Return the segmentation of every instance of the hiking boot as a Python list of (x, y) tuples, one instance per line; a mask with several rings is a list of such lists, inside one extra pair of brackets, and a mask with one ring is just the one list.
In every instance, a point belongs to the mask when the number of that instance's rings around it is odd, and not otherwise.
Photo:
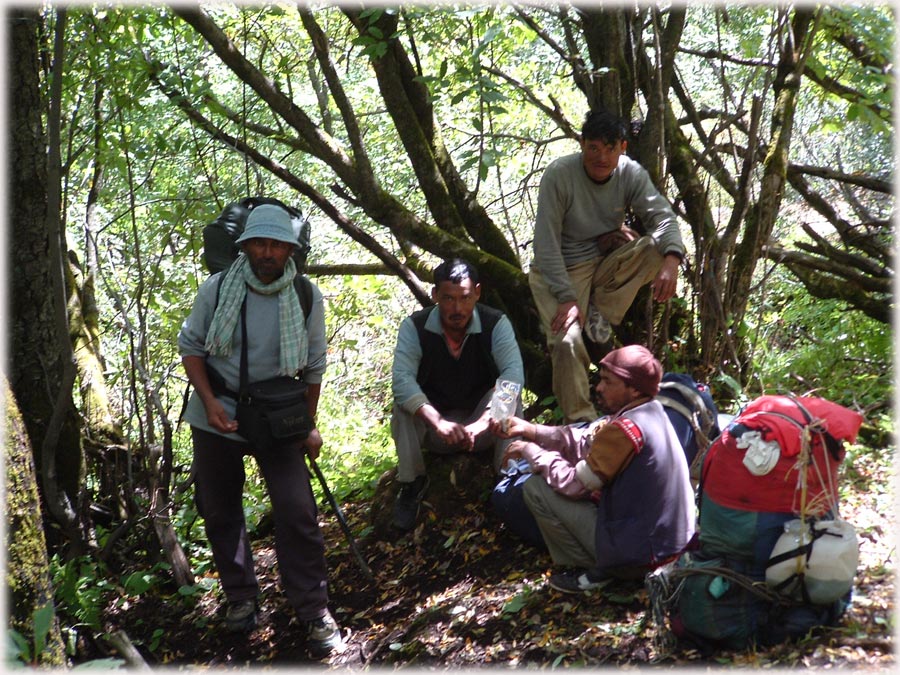
[(611, 578), (596, 570), (588, 570), (582, 573), (574, 572), (568, 572), (551, 575), (547, 583), (553, 588), (559, 591), (567, 593), (577, 593), (591, 591), (606, 586), (611, 580)]
[(598, 345), (604, 344), (610, 340), (612, 333), (611, 325), (607, 319), (603, 317), (593, 304), (589, 304), (587, 321), (584, 327), (585, 332), (592, 342)]
[(242, 632), (248, 632), (254, 629), (257, 624), (257, 619), (256, 612), (257, 608), (255, 599), (247, 599), (228, 603), (225, 622), (227, 631), (235, 633)]
[(314, 658), (324, 658), (335, 651), (339, 653), (344, 650), (345, 646), (338, 624), (327, 610), (324, 615), (316, 619), (306, 621), (307, 638), (309, 651)]
[(419, 510), (420, 505), (429, 484), (428, 475), (421, 475), (411, 482), (402, 482), (394, 507), (392, 525), (396, 528), (405, 532), (413, 529)]

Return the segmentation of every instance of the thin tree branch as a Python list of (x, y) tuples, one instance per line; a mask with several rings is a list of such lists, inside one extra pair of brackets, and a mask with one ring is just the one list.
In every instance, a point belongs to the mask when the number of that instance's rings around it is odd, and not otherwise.
[(172, 8), (173, 12), (194, 28), (207, 42), (219, 57), (242, 81), (247, 83), (273, 111), (300, 134), (314, 155), (327, 164), (347, 184), (357, 190), (358, 175), (352, 159), (342, 150), (337, 142), (317, 127), (307, 114), (277, 88), (275, 83), (258, 70), (237, 48), (235, 44), (205, 12), (189, 6), (176, 4)]
[(364, 147), (357, 118), (337, 73), (330, 55), (327, 36), (316, 21), (311, 10), (301, 7), (298, 10), (304, 26), (312, 41), (314, 52), (334, 100), (341, 114), (353, 152), (363, 193), (375, 192), (374, 174), (370, 161)]
[(893, 194), (893, 181), (885, 180), (870, 176), (855, 174), (850, 174), (825, 167), (821, 167), (793, 163), (788, 166), (788, 172), (796, 172), (858, 186), (867, 189), (885, 194)]

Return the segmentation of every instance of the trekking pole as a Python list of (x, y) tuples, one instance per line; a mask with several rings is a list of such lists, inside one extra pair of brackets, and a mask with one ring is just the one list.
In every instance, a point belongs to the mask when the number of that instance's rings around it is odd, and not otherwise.
[(344, 516), (328, 486), (322, 473), (315, 460), (307, 454), (307, 458), (323, 489), (324, 493), (336, 516), (348, 542), (350, 548), (355, 557), (358, 564), (365, 577), (370, 581), (375, 582), (376, 580), (371, 570), (360, 553)]

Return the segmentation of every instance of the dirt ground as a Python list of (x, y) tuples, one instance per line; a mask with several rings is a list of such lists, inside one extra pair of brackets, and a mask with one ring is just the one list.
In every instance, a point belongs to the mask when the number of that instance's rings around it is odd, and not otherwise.
[[(717, 667), (736, 664), (743, 667), (893, 669), (895, 527), (890, 466), (857, 475), (843, 508), (843, 516), (855, 525), (860, 536), (860, 564), (852, 604), (837, 627), (823, 629), (796, 642), (749, 650), (703, 653), (683, 643), (661, 651), (663, 633), (653, 620), (646, 592), (641, 582), (617, 582), (591, 594), (576, 596), (557, 593), (544, 582), (552, 568), (549, 555), (519, 541), (494, 517), (488, 504), (478, 502), (439, 519), (427, 504), (419, 528), (406, 536), (378, 537), (370, 526), (370, 503), (345, 504), (343, 508), (352, 531), (363, 534), (357, 542), (376, 579), (368, 582), (349, 550), (338, 522), (326, 505), (320, 517), (327, 543), (332, 611), (348, 640), (346, 650), (320, 662), (309, 658), (303, 636), (280, 592), (274, 551), (270, 535), (253, 542), (262, 592), (259, 626), (247, 636), (225, 634), (218, 590), (208, 592), (192, 605), (173, 591), (149, 593), (108, 608), (105, 617), (109, 630), (124, 630), (150, 666), (201, 667), (276, 667), (346, 669), (414, 667), (432, 670), (497, 666), (516, 667), (596, 666)], [(104, 652), (103, 640), (98, 638), (96, 651)]]

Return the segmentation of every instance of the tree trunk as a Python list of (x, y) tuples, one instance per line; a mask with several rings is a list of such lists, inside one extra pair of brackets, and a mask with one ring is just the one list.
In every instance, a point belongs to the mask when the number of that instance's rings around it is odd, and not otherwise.
[(96, 444), (123, 444), (123, 434), (113, 415), (104, 373), (105, 369), (101, 349), (99, 330), (99, 313), (96, 303), (93, 277), (81, 267), (74, 253), (70, 252), (68, 258), (67, 275), (68, 302), (70, 335), (76, 360), (84, 421), (85, 433)]
[[(35, 611), (48, 606), (53, 607), (53, 592), (37, 487), (35, 469), (28, 437), (18, 406), (7, 381), (3, 378), (2, 385), (6, 402), (6, 540), (5, 544), (9, 611), (8, 627), (27, 639), (33, 653), (35, 641)], [(46, 635), (37, 635), (46, 645), (39, 654), (31, 653), (32, 664), (44, 666), (65, 666), (65, 650), (54, 611)]]
[(45, 103), (41, 100), (38, 67), (38, 40), (40, 21), (38, 9), (11, 10), (12, 57), (9, 62), (12, 73), (8, 95), (10, 118), (10, 165), (17, 169), (10, 173), (9, 194), (18, 196), (10, 203), (13, 250), (10, 296), (12, 300), (11, 353), (11, 386), (20, 405), (32, 448), (47, 512), (61, 525), (75, 552), (82, 550), (84, 542), (79, 530), (78, 515), (82, 499), (82, 454), (78, 421), (72, 395), (75, 368), (66, 319), (61, 236), (58, 213), (49, 212), (47, 146), (42, 132), (41, 115)]
[[(732, 334), (740, 335), (749, 301), (754, 272), (771, 235), (782, 202), (787, 176), (788, 161), (796, 107), (800, 89), (801, 77), (810, 48), (814, 31), (810, 30), (815, 16), (814, 12), (806, 9), (796, 9), (782, 39), (782, 47), (773, 88), (775, 98), (771, 121), (771, 136), (763, 163), (763, 175), (758, 199), (749, 211), (741, 237), (731, 258), (723, 296), (725, 314), (729, 319)], [(746, 377), (748, 344), (740, 343), (736, 363), (726, 359), (729, 371), (743, 381)]]
[(584, 93), (590, 110), (606, 109), (628, 120), (632, 114), (635, 98), (635, 71), (633, 57), (634, 40), (631, 23), (635, 11), (628, 9), (601, 9), (592, 7), (581, 9), (583, 30), (590, 60), (590, 67), (586, 68), (582, 62), (575, 63), (574, 80)]

